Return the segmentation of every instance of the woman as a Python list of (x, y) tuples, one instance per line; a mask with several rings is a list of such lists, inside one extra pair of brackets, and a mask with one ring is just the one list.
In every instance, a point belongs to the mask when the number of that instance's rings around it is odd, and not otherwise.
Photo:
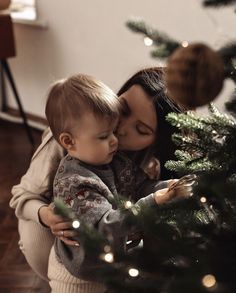
[[(121, 88), (118, 92), (118, 96), (122, 99), (124, 106), (124, 112), (121, 118), (118, 129), (119, 149), (129, 151), (139, 151), (138, 155), (142, 165), (140, 166), (145, 166), (146, 162), (153, 156), (159, 158), (161, 172), (160, 179), (164, 180), (176, 177), (176, 173), (168, 170), (164, 166), (165, 162), (174, 158), (174, 154), (176, 147), (171, 138), (173, 133), (178, 129), (170, 125), (165, 118), (168, 113), (173, 112), (183, 112), (185, 108), (175, 104), (168, 98), (164, 82), (164, 70), (160, 68), (155, 67), (142, 70), (133, 75)], [(139, 121), (149, 121), (147, 127)], [(153, 105), (155, 110), (153, 113)]]
[[(65, 222), (58, 216), (54, 214), (51, 206), (49, 205), (52, 192), (52, 182), (60, 160), (64, 154), (62, 149), (52, 137), (50, 130), (47, 130), (44, 135), (42, 143), (37, 150), (34, 155), (27, 173), (23, 176), (19, 185), (13, 187), (12, 191), (13, 197), (10, 203), (11, 207), (16, 209), (16, 215), (19, 220), (20, 248), (25, 255), (28, 262), (35, 272), (43, 278), (47, 279), (48, 256), (56, 234), (69, 245), (79, 245), (67, 237), (73, 236), (73, 231), (67, 230), (71, 227), (71, 223)], [(140, 71), (130, 78), (119, 91), (118, 94), (122, 100), (124, 107), (124, 111), (121, 116), (117, 132), (120, 150), (126, 151), (127, 155), (133, 159), (138, 165), (145, 169), (153, 156), (157, 157), (160, 161), (161, 169), (160, 179), (166, 179), (173, 177), (173, 174), (168, 171), (164, 168), (165, 160), (173, 158), (174, 148), (171, 136), (174, 130), (165, 120), (166, 114), (170, 112), (181, 112), (181, 109), (170, 101), (166, 95), (166, 91), (163, 79), (163, 71), (159, 68), (148, 68)], [(47, 228), (50, 227), (51, 231)]]

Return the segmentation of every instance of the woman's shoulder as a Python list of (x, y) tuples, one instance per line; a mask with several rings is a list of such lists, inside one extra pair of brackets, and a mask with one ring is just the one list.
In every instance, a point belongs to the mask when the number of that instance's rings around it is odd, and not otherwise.
[(64, 156), (64, 152), (63, 148), (59, 144), (54, 138), (51, 131), (49, 127), (44, 131), (44, 132), (42, 135), (42, 141), (41, 143), (35, 152), (32, 158), (32, 160), (35, 160), (38, 156), (43, 155), (62, 158)]

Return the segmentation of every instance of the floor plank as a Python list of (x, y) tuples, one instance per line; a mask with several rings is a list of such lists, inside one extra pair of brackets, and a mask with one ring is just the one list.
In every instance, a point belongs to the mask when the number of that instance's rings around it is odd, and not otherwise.
[(46, 293), (50, 292), (48, 284), (39, 278), (31, 269), (26, 262), (24, 257), (18, 247), (18, 242), (19, 238), (17, 228), (17, 220), (14, 214), (14, 210), (9, 207), (9, 201), (11, 197), (11, 188), (20, 181), (21, 176), (25, 173), (29, 165), (31, 157), (35, 149), (40, 142), (42, 131), (33, 130), (33, 135), (36, 143), (33, 149), (29, 142), (24, 127), (20, 124), (8, 122), (0, 119), (0, 293), (30, 293), (39, 292)]

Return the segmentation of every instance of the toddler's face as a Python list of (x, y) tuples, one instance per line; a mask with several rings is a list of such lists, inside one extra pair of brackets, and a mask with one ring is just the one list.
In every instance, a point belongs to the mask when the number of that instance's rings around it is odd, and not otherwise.
[(153, 143), (155, 139), (156, 135), (157, 123), (157, 117), (155, 108), (151, 98), (145, 93), (141, 86), (137, 85), (133, 85), (132, 87), (125, 92), (120, 96), (121, 101), (124, 107), (123, 109), (123, 113), (121, 113), (120, 121), (117, 130), (117, 136), (119, 140), (119, 149), (123, 150), (127, 150), (134, 151), (141, 150), (147, 147)]
[(73, 156), (86, 163), (93, 165), (101, 165), (110, 163), (112, 161), (113, 157), (117, 150), (118, 145), (118, 141), (114, 133), (118, 122), (118, 118), (114, 120), (108, 119), (106, 116), (102, 117), (96, 117), (92, 112), (88, 112), (83, 115), (79, 120), (78, 125), (73, 128), (72, 133), (74, 139), (74, 143), (73, 148), (68, 152)]

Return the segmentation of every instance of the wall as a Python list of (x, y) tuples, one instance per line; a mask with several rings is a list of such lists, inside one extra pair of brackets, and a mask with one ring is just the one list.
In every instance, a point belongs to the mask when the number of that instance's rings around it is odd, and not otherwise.
[[(154, 0), (139, 1), (135, 0), (98, 0), (38, 0), (39, 17), (49, 22), (47, 30), (14, 23), (17, 49), (17, 57), (10, 60), (10, 64), (26, 111), (44, 117), (45, 96), (50, 83), (57, 79), (77, 72), (81, 72), (93, 75), (102, 80), (116, 91), (131, 74), (142, 67), (163, 64), (161, 60), (152, 59), (149, 55), (150, 48), (144, 46), (141, 36), (130, 32), (125, 26), (125, 21), (132, 16), (142, 16), (147, 23), (179, 40), (196, 41), (202, 41), (216, 48), (235, 37), (234, 30), (235, 25), (235, 14), (232, 7), (221, 9), (202, 9), (200, 1), (192, 0), (178, 0), (174, 1)], [(232, 89), (232, 83), (228, 82), (225, 91), (217, 101), (221, 106), (225, 98)], [(15, 104), (11, 96), (10, 103), (13, 107)]]

